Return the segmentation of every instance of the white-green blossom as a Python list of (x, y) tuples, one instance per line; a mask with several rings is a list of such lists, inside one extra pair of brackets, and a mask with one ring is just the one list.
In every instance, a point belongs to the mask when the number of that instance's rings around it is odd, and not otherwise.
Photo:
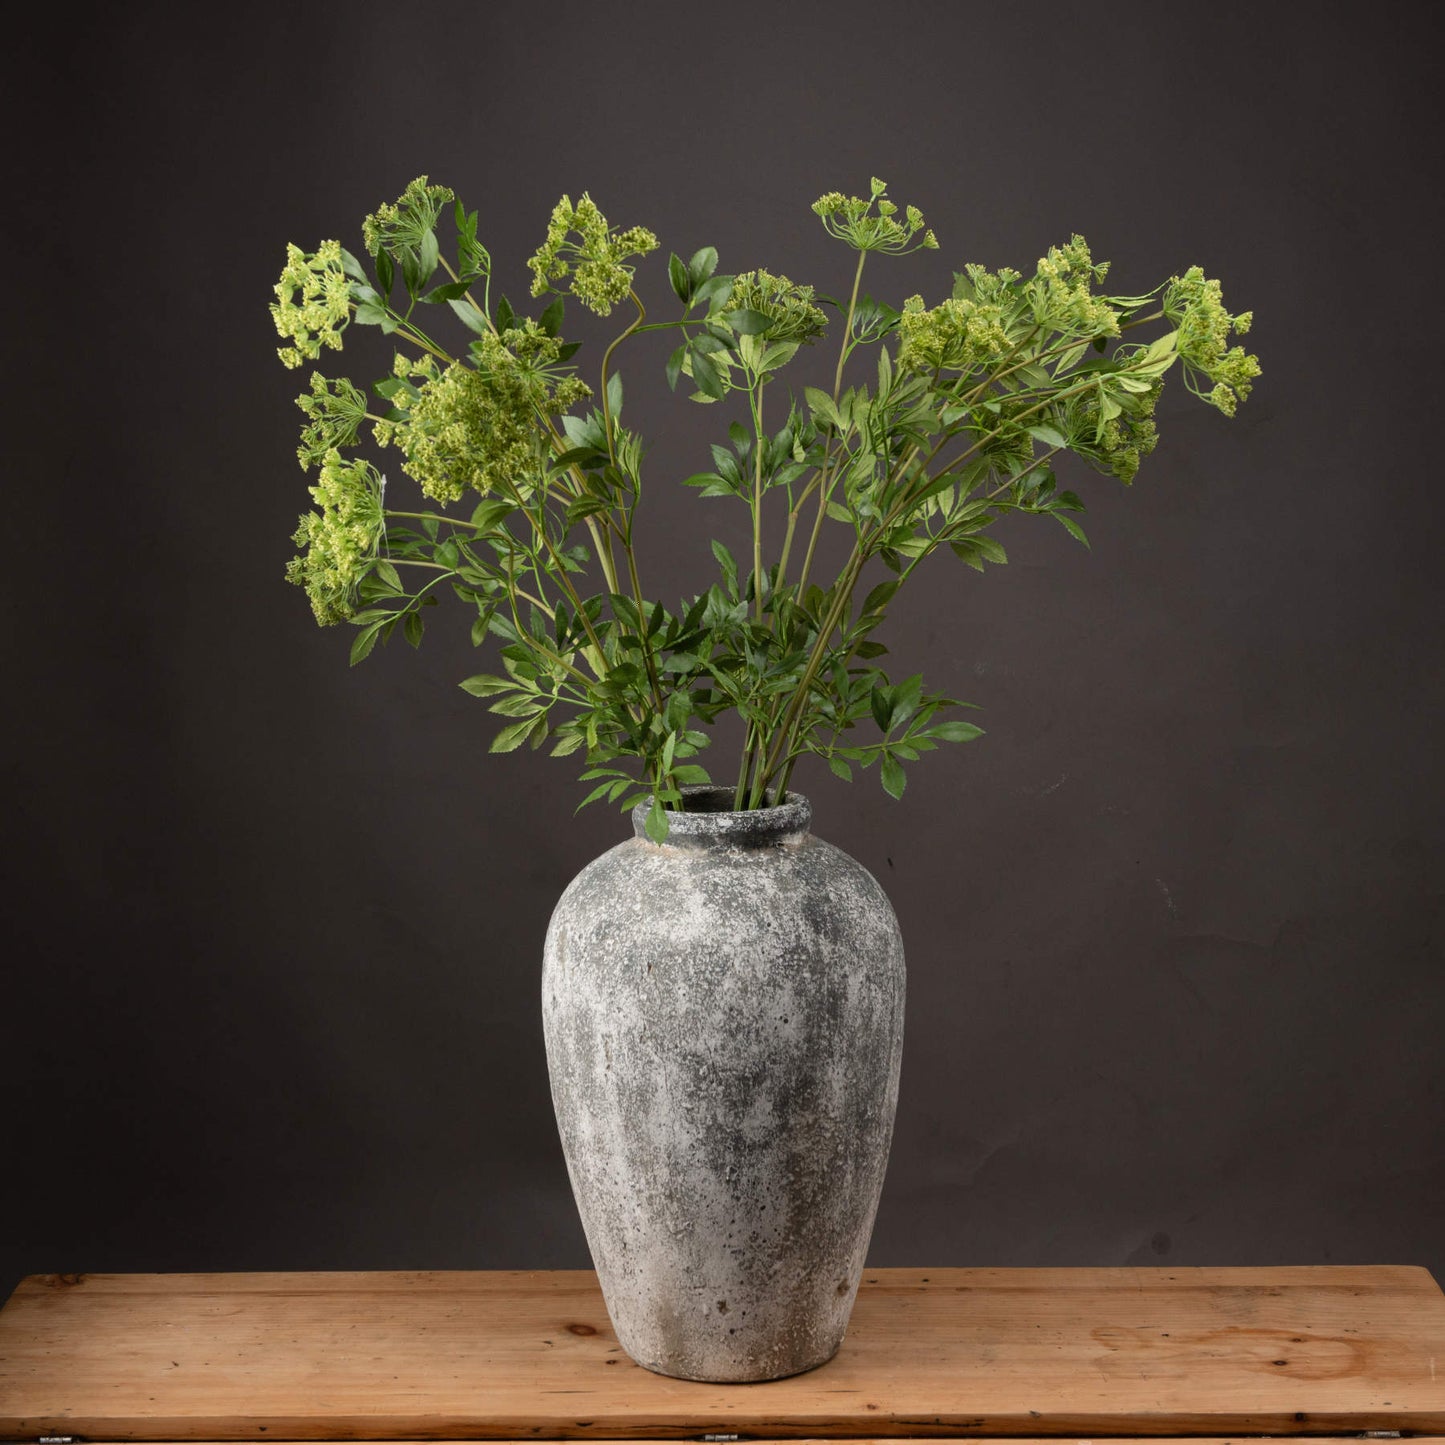
[(498, 334), (487, 332), (474, 347), (476, 366), (455, 362), (442, 368), (429, 355), (406, 367), (407, 396), (393, 396), (404, 412), (403, 419), (377, 424), (377, 441), (398, 446), (405, 455), (403, 470), (416, 481), (425, 495), (443, 502), (459, 500), (469, 488), (481, 494), (528, 495), (542, 479), (550, 443), (538, 415), (563, 411), (591, 394), (589, 387), (573, 376), (556, 376), (549, 368), (555, 363), (561, 344), (530, 320)]
[(765, 335), (773, 341), (811, 342), (826, 330), (826, 318), (822, 310), (813, 303), (814, 288), (793, 283), (785, 276), (776, 276), (765, 270), (759, 269), (735, 276), (727, 304), (729, 308), (757, 312), (768, 320)]
[(298, 368), (305, 359), (318, 359), (322, 345), (339, 350), (342, 346), (342, 335), (350, 316), (350, 283), (343, 269), (339, 241), (323, 241), (315, 253), (308, 254), (293, 244), (287, 246), (287, 263), (274, 289), (276, 299), (269, 308), (279, 334), (294, 344), (277, 350), (284, 365)]
[[(1230, 417), (1235, 414), (1238, 404), (1249, 397), (1253, 380), (1262, 372), (1257, 356), (1247, 353), (1243, 347), (1227, 345), (1231, 334), (1247, 334), (1254, 318), (1251, 311), (1232, 316), (1223, 306), (1221, 282), (1206, 278), (1201, 268), (1195, 265), (1178, 277), (1171, 278), (1165, 291), (1163, 309), (1178, 328), (1177, 346), (1189, 388)], [(1206, 392), (1198, 379), (1200, 373), (1215, 385)]]
[(570, 290), (587, 308), (604, 317), (630, 293), (635, 268), (624, 264), (629, 257), (645, 255), (658, 248), (658, 238), (648, 229), (638, 226), (616, 232), (585, 192), (575, 207), (564, 195), (553, 210), (544, 242), (527, 263), (533, 274), (531, 294), (536, 297), (553, 288), (552, 282), (570, 277)]
[[(922, 248), (937, 249), (938, 244), (933, 231), (925, 228), (921, 212), (912, 204), (905, 208), (903, 222), (894, 219), (898, 211), (897, 205), (886, 197), (886, 184), (874, 176), (869, 199), (846, 197), (835, 191), (822, 196), (811, 206), (829, 233), (858, 251), (903, 254)], [(925, 233), (915, 242), (920, 230)]]
[(1076, 234), (1062, 247), (1052, 247), (1038, 263), (1035, 277), (1026, 284), (1025, 291), (1031, 303), (1035, 321), (1063, 334), (1090, 338), (1119, 336), (1120, 332), (1119, 315), (1107, 299), (1092, 295), (1092, 283), (1105, 279), (1110, 263), (1093, 263), (1085, 237)]
[(897, 360), (901, 369), (923, 372), (940, 371), (970, 373), (1007, 351), (1009, 344), (1001, 307), (994, 302), (982, 303), (966, 297), (950, 298), (927, 310), (921, 296), (908, 297), (898, 320), (899, 342)]
[(384, 246), (398, 261), (404, 257), (419, 258), (427, 235), (433, 231), (443, 206), (454, 199), (454, 192), (448, 187), (429, 184), (427, 176), (423, 175), (413, 180), (394, 204), (383, 204), (363, 221), (363, 238), (366, 250), (374, 257)]
[(384, 525), (381, 477), (365, 460), (345, 461), (334, 448), (322, 458), (318, 483), (308, 490), (320, 510), (303, 515), (293, 541), (307, 551), (287, 565), (286, 580), (305, 588), (318, 623), (326, 626), (346, 619), (356, 611), (356, 589), (369, 561), (374, 557)]
[(309, 419), (302, 432), (298, 458), (303, 469), (319, 464), (329, 451), (354, 446), (359, 427), (367, 415), (366, 397), (346, 378), (328, 379), (314, 371), (310, 379), (310, 390), (297, 398), (297, 405)]

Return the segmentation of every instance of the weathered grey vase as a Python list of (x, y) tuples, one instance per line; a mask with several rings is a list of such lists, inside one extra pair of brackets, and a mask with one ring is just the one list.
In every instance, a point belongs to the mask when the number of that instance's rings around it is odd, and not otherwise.
[(811, 806), (795, 793), (776, 808), (733, 813), (728, 788), (688, 788), (687, 812), (671, 814), (669, 839), (659, 847), (645, 837), (642, 809), (633, 815), (636, 835), (585, 867), (559, 900), (547, 933), (543, 979), (544, 1026), (553, 1097), (572, 1184), (608, 1309), (621, 1344), (638, 1363), (662, 1374), (709, 1381), (758, 1381), (795, 1374), (826, 1362), (840, 1347), (860, 1278), (886, 1167), (897, 1097), (905, 984), (902, 942), (892, 908), (880, 885), (858, 862), (810, 833)]

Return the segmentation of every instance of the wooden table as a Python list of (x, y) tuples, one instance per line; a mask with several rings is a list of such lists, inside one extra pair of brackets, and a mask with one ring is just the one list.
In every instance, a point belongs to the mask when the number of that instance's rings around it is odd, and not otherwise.
[(665, 1379), (637, 1368), (617, 1346), (592, 1272), (488, 1272), (34, 1276), (21, 1283), (0, 1315), (0, 1440), (65, 1436), (90, 1441), (589, 1439), (958, 1437), (1316, 1435), (1445, 1431), (1445, 1296), (1423, 1268), (1379, 1267), (872, 1270), (865, 1276), (845, 1347), (829, 1365), (793, 1379), (754, 1385), (708, 1385)]

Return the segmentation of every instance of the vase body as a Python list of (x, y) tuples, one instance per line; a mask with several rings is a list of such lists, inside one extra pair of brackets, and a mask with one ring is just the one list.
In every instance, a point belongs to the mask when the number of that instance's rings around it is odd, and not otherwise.
[(896, 1107), (904, 1004), (904, 953), (894, 913), (880, 885), (861, 865), (809, 832), (810, 806), (795, 794), (775, 808), (732, 814), (730, 789), (688, 788), (687, 812), (671, 814), (668, 840), (654, 845), (634, 814), (636, 835), (588, 865), (561, 896), (547, 932), (543, 976), (544, 1029), (553, 1097), (572, 1186), (608, 1309), (621, 1344), (636, 1362), (659, 1373), (697, 1380), (756, 1381), (798, 1373), (829, 1360), (841, 1343), (864, 1263), (882, 1184)]

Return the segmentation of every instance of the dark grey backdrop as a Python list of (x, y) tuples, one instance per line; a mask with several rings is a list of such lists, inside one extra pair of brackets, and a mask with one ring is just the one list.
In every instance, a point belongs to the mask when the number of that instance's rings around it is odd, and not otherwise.
[[(901, 1114), (872, 1256), (875, 1264), (1445, 1262), (1440, 1047), (1440, 486), (1438, 474), (1439, 78), (1414, 6), (552, 5), (255, 6), (181, 30), (173, 6), (119, 6), (91, 30), (30, 28), (10, 53), (6, 490), (9, 926), (0, 1288), (34, 1270), (575, 1266), (587, 1262), (551, 1120), (538, 1017), (539, 950), (551, 903), (574, 871), (622, 835), (623, 819), (574, 807), (570, 765), (484, 752), (491, 721), (454, 684), (478, 666), (456, 614), (414, 655), (398, 644), (348, 672), (345, 629), (321, 631), (280, 576), (305, 483), (293, 460), (298, 376), (279, 367), (265, 307), (286, 240), (357, 239), (360, 217), (422, 170), (464, 192), (515, 296), (556, 195), (588, 189), (619, 224), (647, 223), (681, 253), (713, 242), (730, 270), (760, 264), (837, 291), (850, 263), (807, 210), (814, 195), (882, 175), (938, 229), (943, 251), (874, 266), (873, 285), (937, 297), (963, 260), (1023, 265), (1079, 229), (1130, 290), (1199, 260), (1257, 315), (1264, 379), (1234, 424), (1174, 393), (1163, 408), (1164, 445), (1131, 491), (1085, 475), (1091, 554), (1042, 521), (1004, 531), (1014, 561), (984, 578), (942, 559), (899, 605), (889, 634), (899, 665), (982, 705), (987, 738), (918, 766), (905, 801), (801, 772), (822, 832), (873, 868), (893, 896), (909, 948), (910, 1004)], [(737, 540), (740, 518), (670, 483), (703, 464), (711, 415), (664, 390), (661, 347), (626, 361), (630, 420), (650, 435), (649, 588), (671, 598), (709, 574), (708, 532)], [(346, 370), (363, 379), (386, 369), (351, 350)], [(663, 303), (661, 266), (642, 285)]]

